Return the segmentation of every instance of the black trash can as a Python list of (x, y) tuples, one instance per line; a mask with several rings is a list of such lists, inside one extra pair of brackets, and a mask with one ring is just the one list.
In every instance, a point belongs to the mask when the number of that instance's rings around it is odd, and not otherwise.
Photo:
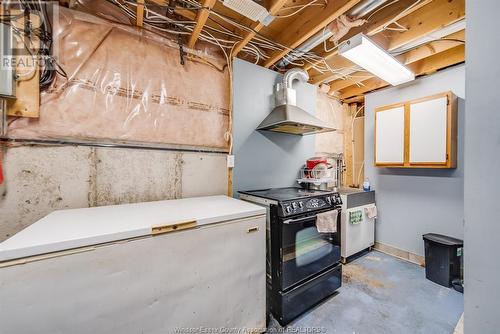
[(428, 233), (423, 236), (425, 247), (425, 264), (426, 278), (436, 283), (446, 287), (451, 287), (453, 279), (461, 278), (461, 264), (463, 245), (463, 240), (461, 240), (440, 234)]

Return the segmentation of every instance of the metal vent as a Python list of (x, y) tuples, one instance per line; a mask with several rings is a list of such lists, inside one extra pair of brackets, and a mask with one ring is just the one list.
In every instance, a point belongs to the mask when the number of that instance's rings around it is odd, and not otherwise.
[(266, 8), (251, 0), (224, 0), (223, 3), (225, 6), (250, 19), (256, 22), (258, 21), (261, 22), (265, 21), (269, 14)]

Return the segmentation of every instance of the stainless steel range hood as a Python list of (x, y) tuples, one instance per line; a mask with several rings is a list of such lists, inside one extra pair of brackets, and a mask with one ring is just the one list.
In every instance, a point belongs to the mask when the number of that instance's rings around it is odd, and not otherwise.
[(262, 130), (298, 135), (306, 135), (334, 131), (336, 130), (324, 122), (313, 116), (307, 112), (296, 106), (296, 91), (292, 88), (292, 84), (295, 79), (305, 82), (309, 79), (307, 72), (301, 69), (295, 68), (285, 72), (282, 83), (276, 84), (275, 97), (276, 106), (272, 111), (261, 123), (256, 130), (264, 131)]

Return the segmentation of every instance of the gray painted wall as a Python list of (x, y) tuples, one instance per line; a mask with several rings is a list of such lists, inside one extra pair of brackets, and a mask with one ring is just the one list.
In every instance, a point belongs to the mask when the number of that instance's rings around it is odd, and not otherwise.
[(500, 10), (500, 2), (496, 0), (467, 1), (466, 12), (467, 20), (466, 77), (467, 113), (466, 118), (465, 165), (465, 246), (464, 250), (465, 262), (465, 302), (464, 325), (466, 334), (481, 333), (500, 333), (500, 262), (497, 256), (500, 242), (500, 209), (498, 193), (500, 186), (500, 178), (498, 174), (500, 170), (500, 96), (499, 89), (500, 69), (499, 62), (500, 42), (498, 14)]
[[(463, 131), (465, 108), (465, 65), (460, 65), (423, 78), (405, 85), (390, 88), (367, 95), (365, 99), (365, 173), (376, 190), (376, 199), (379, 210), (379, 217), (376, 227), (376, 241), (417, 254), (424, 255), (422, 235), (431, 232), (443, 234), (463, 239), (463, 184), (464, 180)], [(458, 164), (458, 168), (449, 170), (385, 168), (377, 168), (373, 166), (374, 156), (374, 108), (380, 106), (435, 94), (449, 90), (453, 91), (459, 98)]]
[[(274, 105), (273, 90), (274, 85), (281, 80), (281, 75), (275, 72), (235, 58), (233, 78), (233, 129), (235, 164), (233, 180), (233, 189), (236, 197), (238, 190), (248, 190), (275, 187), (284, 187), (296, 185), (297, 174), (306, 159), (314, 155), (315, 149), (314, 136), (299, 136), (266, 132), (260, 132), (255, 130), (260, 123), (271, 111)], [(305, 110), (314, 114), (316, 103), (316, 87), (310, 84), (296, 83), (297, 93), (297, 104)]]

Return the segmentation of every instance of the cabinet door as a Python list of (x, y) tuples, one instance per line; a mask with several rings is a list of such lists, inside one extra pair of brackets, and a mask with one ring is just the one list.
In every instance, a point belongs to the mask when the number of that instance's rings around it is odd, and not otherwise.
[(404, 119), (404, 104), (390, 109), (384, 109), (376, 110), (375, 115), (376, 119), (375, 140), (375, 165), (403, 165), (404, 161), (404, 128), (405, 124)]
[(410, 164), (446, 164), (447, 160), (448, 102), (447, 95), (437, 98), (410, 104), (410, 122), (409, 159)]

